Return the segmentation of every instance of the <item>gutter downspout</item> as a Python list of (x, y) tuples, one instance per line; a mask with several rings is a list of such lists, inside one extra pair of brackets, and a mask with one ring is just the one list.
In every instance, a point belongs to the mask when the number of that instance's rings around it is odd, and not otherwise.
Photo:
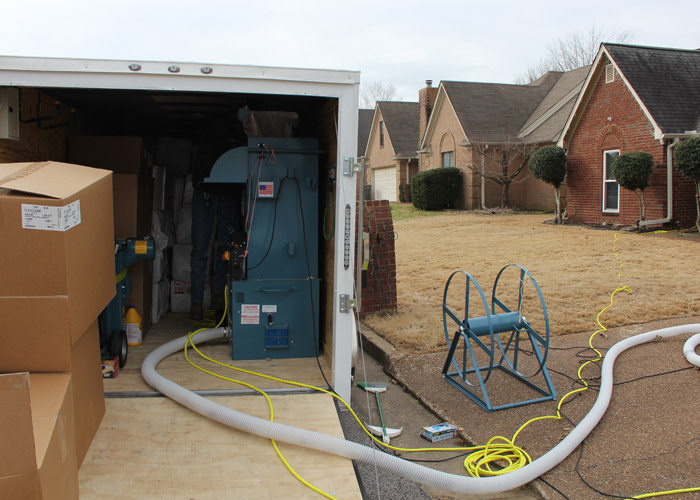
[(356, 231), (356, 235), (357, 239), (356, 244), (356, 284), (355, 288), (356, 310), (358, 314), (361, 309), (361, 293), (363, 253), (364, 244), (363, 246), (364, 235), (363, 231), (364, 203), (365, 203), (364, 190), (367, 158), (361, 156), (360, 161), (360, 169), (358, 176), (361, 181), (357, 213), (358, 221)]
[(481, 177), (480, 181), (481, 195), (481, 209), (484, 210), (487, 208), (485, 204), (485, 175), (484, 177), (485, 169), (484, 157), (485, 156), (481, 155)]
[(680, 140), (677, 136), (668, 144), (667, 149), (667, 214), (666, 218), (648, 221), (637, 221), (637, 227), (640, 227), (667, 223), (671, 221), (673, 216), (673, 201), (672, 197), (673, 193), (672, 180), (673, 161), (672, 152), (672, 148), (677, 145)]

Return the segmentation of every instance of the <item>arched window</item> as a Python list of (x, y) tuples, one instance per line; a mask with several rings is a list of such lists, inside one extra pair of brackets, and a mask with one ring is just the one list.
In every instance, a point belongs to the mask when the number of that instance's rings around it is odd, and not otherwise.
[(454, 138), (451, 133), (447, 132), (441, 138), (440, 144), (441, 158), (441, 164), (443, 168), (448, 167), (455, 167), (455, 143)]

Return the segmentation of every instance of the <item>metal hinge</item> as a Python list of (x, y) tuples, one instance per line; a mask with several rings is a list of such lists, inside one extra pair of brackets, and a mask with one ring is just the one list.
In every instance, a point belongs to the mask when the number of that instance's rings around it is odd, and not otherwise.
[(355, 308), (357, 304), (357, 299), (351, 299), (349, 294), (340, 294), (339, 299), (339, 305), (341, 313), (346, 313), (350, 311), (350, 309)]
[(354, 173), (358, 173), (361, 169), (360, 164), (355, 163), (355, 158), (351, 157), (345, 157), (343, 164), (343, 172), (344, 176), (351, 177)]

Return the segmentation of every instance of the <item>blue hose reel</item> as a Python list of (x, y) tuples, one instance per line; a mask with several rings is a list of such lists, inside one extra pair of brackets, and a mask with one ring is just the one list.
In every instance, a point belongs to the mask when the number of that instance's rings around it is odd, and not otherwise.
[[(501, 269), (494, 283), (490, 309), (480, 285), (469, 273), (462, 271), (453, 272), (446, 283), (443, 299), (443, 320), (445, 336), (449, 351), (442, 373), (444, 378), (488, 412), (556, 399), (556, 392), (546, 367), (549, 345), (549, 324), (546, 306), (540, 289), (536, 281), (526, 269), (519, 265), (511, 264)], [(537, 397), (495, 406), (487, 391), (486, 384), (496, 369), (520, 381), (536, 393)], [(469, 308), (472, 289), (476, 289), (475, 301), (482, 300), (485, 316), (471, 316)], [(512, 291), (508, 294), (499, 289), (499, 281), (506, 276), (510, 279), (514, 274), (517, 284), (517, 295)], [(455, 306), (452, 300), (456, 291), (450, 292), (450, 286), (464, 279), (464, 300)], [(536, 318), (528, 321), (524, 315), (532, 313)], [(538, 378), (543, 380), (543, 386), (534, 382)], [(451, 342), (450, 331), (456, 327)], [(535, 326), (544, 331), (543, 335), (536, 330)], [(523, 347), (528, 348), (530, 352), (524, 352)], [(536, 294), (529, 293), (533, 288)], [(462, 342), (463, 348), (457, 349)]]

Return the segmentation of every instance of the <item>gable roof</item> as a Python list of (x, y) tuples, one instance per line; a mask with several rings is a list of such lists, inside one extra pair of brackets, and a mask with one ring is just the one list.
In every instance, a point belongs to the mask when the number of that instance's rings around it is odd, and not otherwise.
[(688, 131), (700, 129), (700, 50), (690, 50), (636, 46), (606, 43), (602, 45), (621, 73), (629, 83), (664, 134), (681, 134)]
[(603, 42), (564, 128), (559, 144), (566, 148), (575, 130), (593, 91), (604, 71), (607, 64), (612, 63), (620, 76), (653, 126), (655, 138), (661, 139), (665, 136), (679, 136), (696, 135), (700, 127), (700, 50), (651, 47), (608, 43)]
[(515, 139), (527, 142), (556, 142), (560, 134), (588, 71), (587, 67), (567, 72), (548, 72), (537, 80), (527, 85), (445, 81), (441, 82), (435, 103), (421, 147), (426, 147), (429, 143), (440, 108), (447, 102), (452, 106), (465, 135), (467, 141), (475, 143), (500, 143)]
[(383, 101), (378, 101), (376, 109), (379, 111), (384, 122), (385, 131), (391, 139), (391, 143), (394, 149), (394, 153), (397, 158), (417, 158), (417, 153), (419, 137), (419, 104), (415, 102)]
[(357, 157), (359, 158), (365, 155), (366, 148), (374, 114), (374, 109), (358, 109), (358, 144)]
[(590, 69), (590, 65), (562, 73), (560, 77), (519, 131), (519, 136), (528, 142), (536, 143), (543, 142), (556, 142), (561, 134), (568, 117)]
[(468, 139), (472, 142), (502, 142), (505, 137), (514, 137), (543, 98), (551, 87), (551, 79), (545, 86), (535, 85), (521, 85), (447, 81), (441, 83), (463, 129)]

